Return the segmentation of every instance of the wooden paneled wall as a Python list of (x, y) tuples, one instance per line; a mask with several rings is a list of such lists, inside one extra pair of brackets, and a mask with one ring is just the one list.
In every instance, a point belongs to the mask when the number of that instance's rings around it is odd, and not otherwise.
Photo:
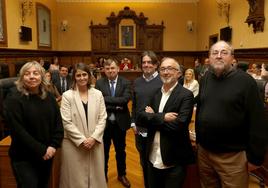
[(53, 56), (57, 56), (57, 52), (53, 51), (30, 50), (14, 49), (0, 49), (0, 78), (3, 78), (3, 73), (5, 76), (5, 70), (7, 66), (8, 72), (8, 76), (11, 77), (17, 76), (20, 67), (26, 62), (35, 60), (38, 61), (42, 58), (46, 61), (52, 62)]
[(241, 49), (235, 50), (235, 56), (238, 61), (246, 61), (250, 63), (250, 64), (254, 63), (261, 64), (263, 63), (268, 64), (268, 48), (257, 48), (255, 49)]
[[(88, 64), (92, 62), (96, 62), (99, 57), (103, 57), (107, 58), (111, 57), (119, 60), (119, 61), (125, 57), (127, 57), (131, 59), (134, 65), (140, 66), (140, 62), (141, 60), (140, 56), (143, 51), (131, 50), (109, 51), (105, 52), (77, 51), (58, 51), (32, 50), (10, 49), (6, 49), (2, 48), (0, 51), (0, 79), (1, 77), (1, 73), (5, 71), (4, 68), (6, 65), (8, 68), (9, 77), (16, 76), (18, 72), (18, 67), (20, 67), (23, 63), (34, 60), (39, 60), (42, 58), (46, 61), (51, 62), (53, 61), (53, 57), (57, 56), (60, 64), (64, 64), (70, 66), (76, 63), (80, 62), (84, 62)], [(156, 53), (160, 59), (164, 57), (172, 57), (178, 60), (184, 67), (188, 68), (194, 66), (194, 59), (198, 57), (202, 63), (208, 55), (208, 51), (158, 51)], [(260, 48), (256, 49), (241, 49), (235, 50), (235, 58), (239, 61), (246, 61), (250, 63), (255, 63), (259, 64), (264, 63), (268, 64), (268, 48)]]

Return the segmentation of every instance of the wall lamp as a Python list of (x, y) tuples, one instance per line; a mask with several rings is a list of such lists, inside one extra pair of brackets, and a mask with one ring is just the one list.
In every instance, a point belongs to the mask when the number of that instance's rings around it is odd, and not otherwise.
[(67, 31), (69, 27), (68, 25), (68, 21), (66, 20), (62, 20), (60, 26), (61, 31)]
[(221, 17), (222, 15), (226, 17), (227, 25), (229, 25), (230, 13), (230, 0), (216, 0), (218, 6), (219, 14)]
[(187, 31), (189, 32), (193, 32), (194, 29), (193, 22), (192, 20), (188, 20), (186, 23)]
[(21, 13), (22, 22), (22, 26), (23, 24), (24, 26), (25, 18), (28, 14), (29, 16), (32, 14), (33, 4), (33, 0), (19, 0)]

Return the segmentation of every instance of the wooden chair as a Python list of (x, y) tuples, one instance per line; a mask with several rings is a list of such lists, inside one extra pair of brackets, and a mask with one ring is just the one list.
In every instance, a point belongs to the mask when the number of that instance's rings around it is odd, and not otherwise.
[(266, 154), (264, 163), (258, 168), (254, 170), (249, 173), (251, 177), (252, 176), (255, 177), (259, 182), (259, 184), (260, 188), (265, 188), (265, 186), (268, 186), (268, 151)]
[(9, 130), (7, 125), (5, 124), (3, 110), (3, 104), (4, 100), (9, 92), (11, 88), (15, 86), (14, 82), (17, 80), (17, 77), (10, 77), (12, 78), (8, 78), (0, 79), (0, 140), (5, 137), (9, 134)]

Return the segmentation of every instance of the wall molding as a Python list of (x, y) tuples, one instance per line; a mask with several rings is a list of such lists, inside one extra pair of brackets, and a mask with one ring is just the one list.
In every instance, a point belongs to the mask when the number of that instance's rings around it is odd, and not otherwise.
[[(118, 3), (128, 3), (131, 1), (127, 0), (56, 0), (56, 2), (61, 3), (111, 3), (109, 2)], [(132, 0), (131, 3), (196, 3), (200, 0)]]

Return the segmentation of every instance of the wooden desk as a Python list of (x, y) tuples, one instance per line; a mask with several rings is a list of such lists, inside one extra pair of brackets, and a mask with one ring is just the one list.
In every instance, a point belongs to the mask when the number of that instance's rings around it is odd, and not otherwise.
[(138, 77), (142, 75), (142, 71), (130, 70), (128, 71), (119, 71), (119, 75), (123, 76), (124, 77), (132, 82)]
[[(0, 141), (0, 188), (15, 188), (17, 187), (15, 178), (14, 178), (12, 170), (10, 163), (10, 159), (8, 155), (8, 153), (9, 147), (11, 143), (11, 139), (9, 136)], [(59, 151), (56, 152), (59, 154), (56, 154), (52, 168), (52, 170), (50, 182), (50, 188), (58, 188), (59, 186), (59, 172), (60, 164)]]
[[(142, 74), (142, 71), (133, 70), (125, 71), (120, 70), (119, 72), (119, 76), (120, 75), (125, 78), (131, 81), (132, 83), (138, 76), (139, 78)], [(103, 70), (100, 72), (102, 76), (105, 76), (105, 74)]]
[(9, 137), (7, 137), (0, 141), (0, 188), (16, 188), (16, 182), (11, 168), (10, 161), (8, 154), (9, 147), (11, 142), (11, 138)]

